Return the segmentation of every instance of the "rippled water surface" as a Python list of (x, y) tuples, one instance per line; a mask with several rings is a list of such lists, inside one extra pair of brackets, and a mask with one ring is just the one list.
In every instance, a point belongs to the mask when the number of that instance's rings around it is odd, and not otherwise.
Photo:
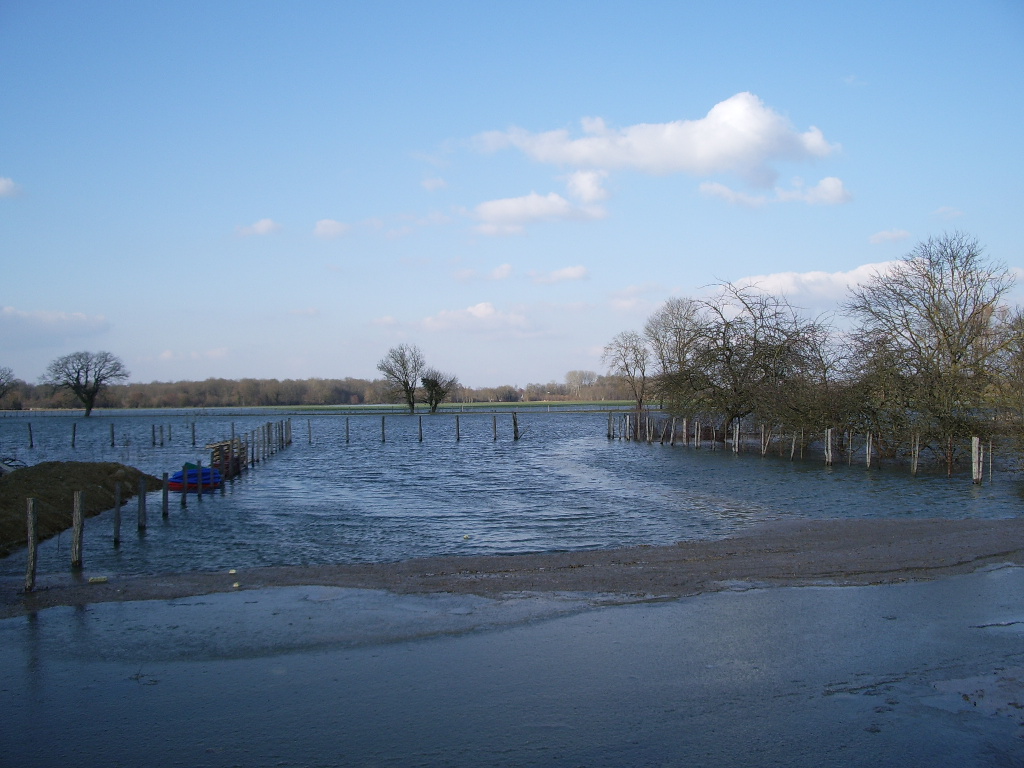
[[(454, 413), (427, 416), (387, 415), (382, 443), (380, 414), (292, 414), (293, 444), (201, 501), (191, 494), (182, 509), (179, 494), (171, 494), (168, 519), (160, 515), (161, 493), (148, 495), (149, 526), (144, 535), (135, 534), (136, 501), (126, 504), (121, 548), (113, 549), (111, 511), (86, 522), (85, 567), (89, 573), (146, 573), (271, 565), (385, 561), (446, 554), (487, 554), (601, 548), (723, 536), (762, 521), (799, 517), (1014, 517), (1024, 508), (1019, 476), (997, 473), (993, 482), (974, 487), (968, 477), (910, 476), (905, 468), (867, 469), (862, 465), (823, 467), (819, 461), (794, 462), (772, 457), (606, 440), (607, 416), (603, 413), (519, 412), (522, 440), (512, 440), (512, 415), (461, 413), (457, 442)], [(256, 410), (225, 412), (104, 412), (92, 416), (21, 414), (0, 419), (0, 453), (34, 463), (50, 460), (121, 461), (157, 475), (175, 470), (185, 461), (209, 460), (203, 445), (289, 416)], [(67, 571), (69, 538), (66, 533), (40, 547), (40, 573)], [(23, 552), (0, 561), (0, 575), (23, 574)], [(28, 424), (34, 445), (28, 448)]]

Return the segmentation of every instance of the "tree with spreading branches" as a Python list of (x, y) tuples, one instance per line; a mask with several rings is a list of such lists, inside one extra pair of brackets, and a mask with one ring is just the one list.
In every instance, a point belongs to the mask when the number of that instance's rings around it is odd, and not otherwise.
[(63, 356), (51, 362), (42, 378), (42, 382), (56, 389), (68, 389), (85, 406), (85, 417), (90, 416), (98, 396), (102, 389), (112, 382), (127, 379), (130, 374), (122, 361), (110, 352), (102, 351), (93, 353), (82, 351)]

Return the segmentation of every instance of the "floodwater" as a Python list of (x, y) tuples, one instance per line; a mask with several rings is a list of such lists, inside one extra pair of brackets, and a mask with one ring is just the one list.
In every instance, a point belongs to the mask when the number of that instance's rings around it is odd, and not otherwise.
[[(607, 440), (607, 414), (594, 412), (520, 411), (521, 441), (512, 440), (512, 413), (460, 413), (458, 442), (454, 412), (420, 416), (386, 415), (382, 442), (380, 413), (307, 414), (252, 410), (98, 412), (86, 420), (79, 414), (25, 413), (0, 418), (0, 454), (33, 463), (49, 460), (121, 461), (159, 476), (191, 461), (210, 458), (203, 445), (291, 417), (294, 443), (218, 491), (180, 505), (180, 494), (171, 494), (167, 519), (160, 515), (161, 493), (148, 494), (148, 527), (144, 534), (135, 533), (136, 501), (125, 505), (121, 547), (112, 547), (112, 511), (86, 521), (84, 560), (88, 575), (227, 569), (256, 566), (395, 561), (419, 556), (512, 553), (603, 548), (725, 536), (761, 522), (799, 517), (1015, 517), (1022, 513), (1022, 481), (1016, 473), (996, 473), (994, 480), (975, 487), (967, 476), (911, 475), (905, 468), (866, 469), (862, 464), (825, 467), (818, 461), (790, 461), (784, 458)], [(67, 572), (70, 537), (63, 533), (40, 546), (39, 574)], [(24, 553), (0, 559), (0, 577), (24, 575)]]
[(155, 765), (188, 768), (351, 766), (568, 766), (790, 767), (794, 768), (1020, 766), (1024, 756), (1024, 569), (1010, 567), (922, 583), (874, 587), (804, 587), (717, 593), (653, 604), (610, 605), (593, 595), (514, 596), (503, 600), (447, 595), (412, 596), (323, 587), (276, 588), (173, 600), (54, 608), (0, 622), (0, 694), (7, 705), (0, 721), (1, 763), (11, 766), (109, 768)]

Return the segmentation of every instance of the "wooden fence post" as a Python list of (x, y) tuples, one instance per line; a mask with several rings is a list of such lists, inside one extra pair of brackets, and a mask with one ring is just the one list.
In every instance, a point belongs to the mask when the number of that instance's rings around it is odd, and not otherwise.
[(513, 412), (512, 416), (513, 424), (513, 431), (514, 441), (518, 441), (521, 436), (519, 429), (518, 422), (517, 413)]
[(32, 425), (31, 422), (26, 423), (28, 428), (29, 448), (34, 448), (33, 434)]
[(26, 519), (27, 527), (27, 556), (25, 586), (25, 591), (30, 593), (34, 589), (36, 580), (38, 536), (37, 520), (36, 499), (29, 497), (27, 501)]
[(458, 414), (456, 414), (455, 419), (455, 426), (456, 442), (460, 442), (461, 438), (460, 429), (460, 418)]
[(382, 415), (381, 420), (381, 439), (382, 443), (386, 442), (386, 434), (385, 421), (386, 417)]
[(122, 498), (122, 485), (120, 481), (116, 481), (114, 489), (115, 499), (113, 523), (113, 544), (115, 548), (120, 545), (120, 541)]
[(73, 529), (71, 547), (71, 565), (72, 569), (82, 569), (83, 563), (84, 515), (84, 491), (75, 491), (74, 495), (72, 525)]
[(146, 477), (140, 477), (138, 484), (138, 530), (141, 532), (146, 530), (147, 526), (146, 491), (147, 487)]

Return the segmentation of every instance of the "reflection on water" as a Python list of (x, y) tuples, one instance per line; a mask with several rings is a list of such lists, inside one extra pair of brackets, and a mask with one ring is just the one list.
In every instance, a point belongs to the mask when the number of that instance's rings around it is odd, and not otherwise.
[[(1020, 482), (1012, 475), (998, 475), (994, 483), (974, 487), (967, 477), (911, 477), (905, 469), (865, 470), (864, 466), (834, 466), (667, 446), (608, 442), (605, 414), (524, 412), (518, 416), (526, 437), (513, 442), (510, 413), (497, 415), (498, 440), (494, 439), (492, 415), (468, 412), (460, 416), (460, 441), (456, 441), (454, 415), (423, 416), (423, 442), (419, 440), (419, 417), (389, 415), (386, 420), (387, 441), (382, 443), (380, 415), (293, 415), (294, 444), (212, 496), (190, 497), (184, 510), (172, 493), (169, 520), (160, 519), (159, 493), (149, 496), (149, 530), (140, 538), (134, 532), (134, 502), (126, 507), (121, 548), (111, 547), (112, 512), (87, 521), (85, 564), (90, 573), (144, 573), (273, 565), (386, 561), (433, 555), (515, 553), (661, 543), (726, 535), (762, 521), (795, 517), (1007, 517), (1020, 515)], [(156, 412), (105, 413), (91, 418), (30, 414), (0, 419), (0, 452), (32, 463), (57, 459), (122, 461), (157, 475), (205, 456), (202, 445), (283, 417), (276, 412)], [(67, 533), (42, 545), (39, 572), (66, 572), (69, 557)], [(0, 561), (0, 574), (11, 576), (24, 572), (24, 554), (18, 553)], [(164, 445), (153, 445), (154, 425), (164, 427)], [(31, 422), (34, 448), (28, 449), (27, 423)], [(69, 447), (74, 422), (76, 447)], [(191, 447), (194, 422), (197, 448)]]

